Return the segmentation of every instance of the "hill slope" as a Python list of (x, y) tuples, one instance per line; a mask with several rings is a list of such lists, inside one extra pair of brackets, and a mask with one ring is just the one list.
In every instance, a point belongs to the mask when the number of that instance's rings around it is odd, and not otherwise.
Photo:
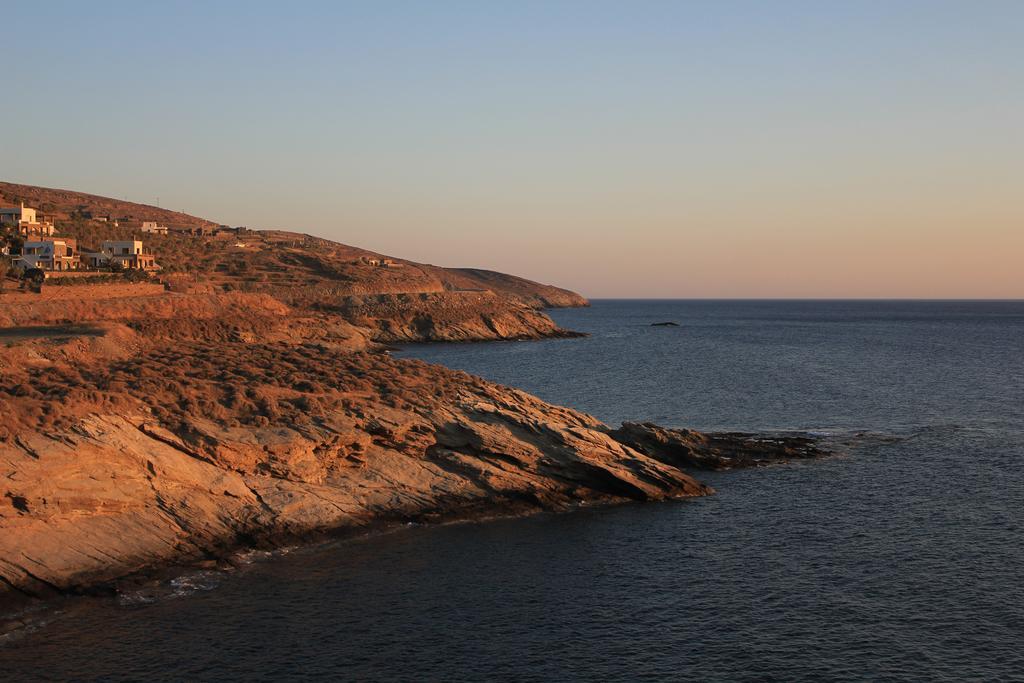
[(0, 206), (16, 206), (21, 202), (41, 212), (58, 223), (69, 220), (76, 215), (87, 213), (99, 214), (138, 221), (157, 221), (161, 224), (176, 227), (213, 227), (217, 225), (211, 221), (183, 213), (137, 203), (75, 191), (49, 188), (5, 182), (0, 182)]
[[(166, 236), (146, 234), (143, 241), (153, 250), (165, 273), (188, 273), (213, 286), (252, 291), (268, 291), (296, 302), (307, 296), (311, 287), (328, 296), (361, 296), (383, 294), (416, 294), (486, 290), (532, 308), (586, 306), (586, 299), (571, 291), (496, 272), (469, 268), (448, 268), (418, 263), (295, 232), (276, 231), (224, 232), (214, 236), (197, 236), (173, 232)], [(105, 239), (126, 239), (139, 234), (136, 228), (84, 218), (83, 212), (92, 212), (136, 221), (151, 220), (173, 228), (215, 228), (213, 221), (156, 207), (73, 191), (0, 182), (0, 205), (17, 205), (18, 201), (39, 209), (56, 223), (59, 234), (77, 238), (81, 247), (95, 249)], [(393, 268), (369, 265), (364, 259), (388, 259), (394, 262)]]

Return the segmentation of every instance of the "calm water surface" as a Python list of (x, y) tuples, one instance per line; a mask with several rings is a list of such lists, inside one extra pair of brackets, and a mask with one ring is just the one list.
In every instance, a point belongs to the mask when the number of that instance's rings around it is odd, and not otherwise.
[[(402, 353), (486, 376), (591, 413), (609, 422), (641, 419), (706, 429), (807, 430), (843, 445), (843, 457), (764, 470), (702, 475), (719, 493), (697, 501), (627, 506), (489, 523), (405, 530), (387, 535), (295, 551), (230, 573), (195, 573), (153, 591), (107, 600), (72, 601), (42, 616), (37, 629), (0, 645), (0, 679), (155, 680), (244, 679), (596, 679), (805, 680), (832, 679), (1024, 680), (1024, 303), (603, 301), (588, 309), (553, 312), (560, 324), (592, 334), (585, 339), (522, 343), (416, 346)], [(649, 327), (670, 319), (681, 327)]]

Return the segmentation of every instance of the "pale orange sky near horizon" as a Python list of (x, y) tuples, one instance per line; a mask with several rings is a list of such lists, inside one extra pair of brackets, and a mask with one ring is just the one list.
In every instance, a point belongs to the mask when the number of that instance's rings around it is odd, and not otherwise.
[[(420, 262), (495, 269), (574, 289), (590, 297), (770, 298), (1024, 298), (1024, 3), (929, 1), (825, 3), (566, 2), (416, 4), (314, 3), (293, 11), (268, 3), (249, 3), (243, 16), (227, 5), (167, 7), (103, 2), (47, 13), (35, 3), (13, 3), (8, 19), (24, 24), (47, 22), (50, 49), (41, 52), (13, 37), (10, 87), (74, 105), (0, 109), (0, 179), (156, 203), (231, 224), (297, 230)], [(125, 37), (114, 46), (93, 39), (101, 32)]]

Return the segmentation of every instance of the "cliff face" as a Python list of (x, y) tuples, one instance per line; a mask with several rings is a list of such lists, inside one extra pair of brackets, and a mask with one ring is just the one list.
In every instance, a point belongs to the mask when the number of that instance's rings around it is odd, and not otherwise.
[(513, 340), (574, 336), (578, 334), (560, 328), (545, 314), (536, 308), (497, 295), (490, 291), (477, 292), (448, 292), (407, 295), (380, 295), (369, 297), (346, 297), (333, 304), (324, 304), (324, 308), (335, 311), (354, 324), (370, 329), (373, 339), (380, 342)]

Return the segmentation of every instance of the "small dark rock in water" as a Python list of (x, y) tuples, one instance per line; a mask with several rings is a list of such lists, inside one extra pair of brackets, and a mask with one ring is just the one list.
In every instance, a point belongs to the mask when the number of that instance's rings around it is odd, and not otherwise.
[(670, 321), (666, 322), (662, 322), (652, 323), (651, 326), (659, 326), (674, 327), (678, 327), (679, 325), (678, 323)]
[(666, 429), (652, 423), (634, 423), (626, 422), (618, 429), (607, 432), (612, 438), (659, 461), (676, 467), (710, 470), (721, 470), (762, 466), (829, 455), (829, 451), (820, 448), (815, 440), (803, 435), (761, 435), (742, 433), (705, 433), (684, 429)]

